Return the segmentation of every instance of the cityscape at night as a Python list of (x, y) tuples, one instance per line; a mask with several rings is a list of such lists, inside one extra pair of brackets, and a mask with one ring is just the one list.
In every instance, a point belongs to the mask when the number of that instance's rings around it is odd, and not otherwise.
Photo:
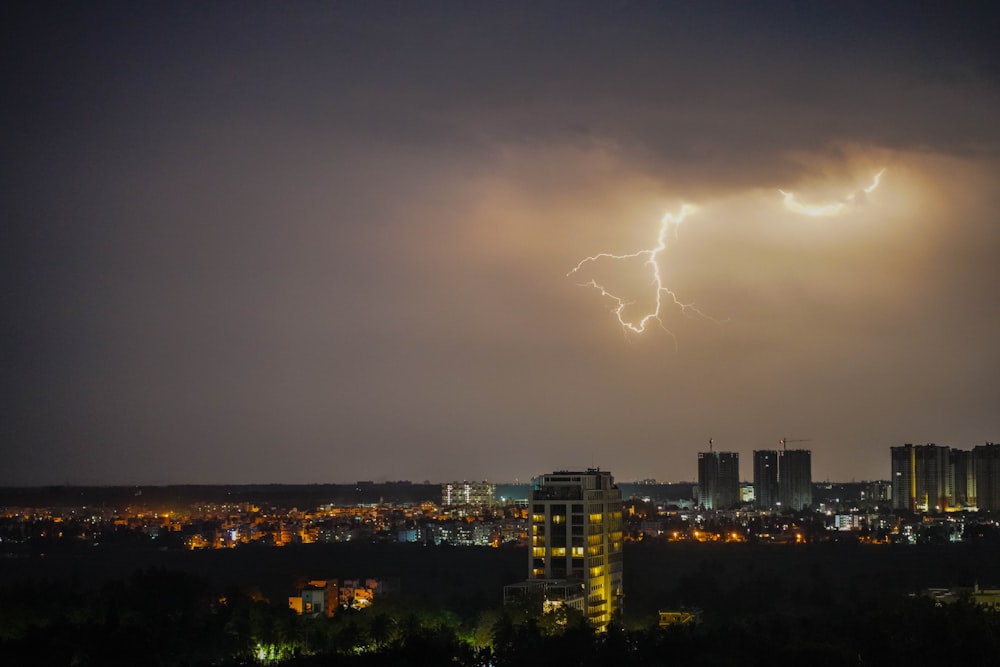
[[(31, 643), (33, 622), (41, 630), (54, 628), (23, 596), (51, 576), (71, 582), (55, 608), (84, 616), (95, 613), (86, 588), (101, 586), (100, 609), (115, 595), (148, 596), (168, 585), (195, 593), (185, 604), (198, 604), (212, 585), (214, 603), (203, 612), (225, 620), (225, 632), (206, 641), (203, 651), (164, 651), (163, 664), (266, 664), (419, 663), (416, 651), (428, 633), (447, 638), (436, 657), (466, 664), (521, 663), (527, 646), (551, 641), (544, 653), (561, 652), (563, 636), (589, 637), (596, 650), (609, 651), (612, 636), (633, 633), (627, 656), (636, 664), (660, 664), (659, 641), (683, 649), (685, 641), (705, 640), (735, 620), (772, 612), (803, 620), (857, 603), (910, 605), (909, 614), (958, 609), (993, 628), (1000, 610), (1000, 588), (984, 581), (1000, 581), (1000, 445), (985, 444), (966, 451), (931, 444), (889, 447), (892, 479), (841, 483), (811, 481), (809, 450), (755, 450), (753, 481), (741, 481), (735, 452), (699, 452), (699, 480), (685, 483), (617, 482), (608, 470), (557, 470), (520, 485), (467, 480), (437, 483), (359, 481), (352, 484), (129, 487), (33, 487), (0, 489), (0, 590), (6, 590), (4, 646), (16, 655)], [(40, 654), (46, 662), (118, 659), (90, 642), (61, 638)], [(760, 578), (772, 597), (746, 608), (746, 574)], [(895, 655), (894, 644), (865, 646), (867, 655)], [(130, 611), (133, 632), (147, 622), (142, 605)], [(115, 582), (125, 567), (133, 571), (124, 590)], [(958, 559), (962, 567), (941, 570), (939, 559)], [(240, 631), (232, 630), (233, 614), (248, 614)], [(726, 568), (746, 570), (726, 583)], [(971, 654), (987, 657), (991, 649), (979, 647)], [(581, 654), (570, 663), (587, 664)]]
[(1000, 655), (1000, 101), (1000, 12), (995, 2), (588, 1), (521, 2), (12, 0), (3, 7), (0, 185), (0, 664), (17, 666), (280, 666), (649, 667), (664, 665), (995, 665)]

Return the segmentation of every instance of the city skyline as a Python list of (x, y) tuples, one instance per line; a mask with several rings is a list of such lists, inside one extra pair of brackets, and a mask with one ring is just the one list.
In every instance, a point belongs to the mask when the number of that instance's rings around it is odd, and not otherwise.
[(890, 446), (932, 443), (965, 449), (1000, 440), (999, 263), (1000, 97), (999, 15), (988, 3), (860, 6), (719, 3), (434, 5), (262, 3), (26, 3), (14, 3), (5, 14), (4, 147), (0, 272), (4, 293), (0, 425), (0, 485), (321, 483), (378, 480), (529, 479), (543, 469), (602, 467), (620, 479), (693, 480), (708, 440), (750, 462), (753, 450), (776, 449), (780, 439), (809, 442), (814, 480), (887, 479)]
[[(475, 475), (462, 475), (460, 470), (458, 475), (451, 478), (439, 477), (418, 477), (342, 478), (308, 482), (285, 482), (278, 480), (268, 480), (241, 482), (200, 482), (142, 479), (102, 484), (77, 483), (69, 480), (43, 484), (0, 484), (0, 488), (34, 487), (51, 486), (109, 487), (230, 486), (313, 486), (326, 484), (340, 486), (376, 484), (415, 484), (444, 487), (453, 487), (452, 492), (457, 494), (482, 493), (479, 487), (485, 485), (493, 487), (500, 485), (531, 487), (545, 476), (540, 474), (511, 478), (501, 478), (489, 474)], [(739, 472), (736, 481), (740, 486), (748, 485), (756, 486), (758, 454), (773, 454), (778, 459), (782, 453), (805, 454), (810, 460), (814, 451), (798, 449), (784, 451), (779, 449), (765, 450), (750, 449), (751, 456), (747, 456), (749, 469)], [(822, 485), (828, 483), (851, 483), (889, 481), (895, 476), (891, 459), (886, 457), (883, 475), (870, 477), (861, 477), (856, 475), (840, 478), (825, 476), (811, 476), (811, 485)], [(620, 482), (627, 485), (658, 484), (662, 485), (689, 484), (699, 487), (697, 468), (691, 478), (675, 477), (656, 477), (648, 468), (644, 476), (623, 478)], [(964, 447), (943, 443), (912, 442), (886, 446), (886, 452), (904, 448), (939, 448), (970, 456), (973, 449), (998, 446), (992, 442), (977, 443)], [(729, 451), (691, 451), (699, 466), (703, 457), (711, 453), (739, 457), (742, 449), (728, 447)], [(610, 466), (596, 465), (588, 468), (597, 471), (610, 471)], [(561, 465), (558, 470), (583, 469), (583, 466)], [(773, 494), (778, 494), (776, 485)]]

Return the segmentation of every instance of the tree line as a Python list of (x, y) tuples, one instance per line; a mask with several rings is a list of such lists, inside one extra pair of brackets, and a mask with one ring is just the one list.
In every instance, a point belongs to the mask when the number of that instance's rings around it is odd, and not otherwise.
[(544, 615), (538, 600), (526, 599), (515, 605), (456, 610), (425, 598), (399, 596), (383, 598), (375, 607), (361, 611), (341, 610), (331, 618), (298, 616), (282, 601), (268, 601), (253, 590), (215, 588), (209, 579), (192, 574), (159, 568), (141, 570), (90, 591), (69, 582), (30, 581), (0, 589), (0, 655), (11, 665), (145, 665), (169, 667), (212, 665), (457, 665), (461, 666), (604, 665), (645, 666), (682, 664), (763, 665), (800, 663), (849, 666), (933, 664), (990, 665), (1000, 653), (1000, 614), (980, 609), (966, 600), (941, 606), (924, 597), (874, 595), (843, 599), (822, 595), (822, 582), (814, 577), (809, 603), (791, 600), (779, 590), (770, 605), (767, 596), (768, 583), (734, 591), (707, 566), (680, 579), (677, 594), (707, 601), (714, 595), (730, 604), (742, 595), (761, 598), (724, 614), (713, 608), (698, 625), (659, 628), (654, 620), (624, 625), (619, 617), (605, 633), (597, 633), (580, 614), (565, 609)]

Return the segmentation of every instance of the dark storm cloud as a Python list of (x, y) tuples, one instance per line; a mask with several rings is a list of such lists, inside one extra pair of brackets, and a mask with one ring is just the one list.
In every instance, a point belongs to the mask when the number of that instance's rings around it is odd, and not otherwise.
[[(988, 4), (950, 5), (648, 4), (467, 5), (174, 3), (29, 5), (5, 8), (3, 217), (5, 469), (0, 483), (80, 481), (313, 481), (379, 477), (520, 477), (561, 465), (590, 464), (609, 442), (623, 445), (620, 462), (597, 461), (627, 476), (691, 477), (694, 447), (708, 428), (746, 447), (765, 445), (778, 429), (799, 428), (860, 451), (858, 476), (879, 474), (889, 438), (987, 437), (996, 396), (987, 379), (998, 366), (987, 332), (996, 330), (995, 198), (990, 187), (1000, 145), (996, 11)], [(710, 204), (728, 197), (737, 202), (685, 225), (670, 277), (732, 325), (672, 321), (677, 343), (664, 336), (624, 342), (602, 302), (564, 277), (580, 258), (604, 249), (637, 250), (665, 209), (687, 198)], [(775, 223), (764, 192), (810, 186), (851, 193), (886, 159), (897, 189), (926, 177), (937, 194), (889, 221), (865, 216), (881, 203), (858, 206), (854, 220), (819, 228)], [(855, 475), (847, 463), (821, 459), (838, 475)]]

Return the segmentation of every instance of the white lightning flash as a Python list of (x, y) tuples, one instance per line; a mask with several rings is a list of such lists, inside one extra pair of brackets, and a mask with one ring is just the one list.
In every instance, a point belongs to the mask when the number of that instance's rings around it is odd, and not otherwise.
[(825, 216), (833, 216), (842, 213), (848, 204), (857, 202), (867, 194), (871, 193), (879, 186), (881, 178), (886, 169), (882, 168), (874, 177), (871, 185), (855, 192), (838, 201), (826, 204), (814, 205), (806, 205), (797, 201), (793, 193), (779, 190), (784, 199), (784, 205), (793, 212), (814, 217)]
[(600, 253), (583, 259), (572, 270), (567, 273), (567, 277), (572, 276), (589, 263), (602, 259), (622, 260), (646, 257), (645, 265), (650, 267), (652, 275), (652, 286), (655, 295), (654, 308), (637, 319), (627, 319), (624, 314), (625, 309), (632, 303), (613, 293), (593, 279), (579, 284), (599, 290), (602, 297), (608, 298), (615, 304), (612, 311), (625, 332), (643, 333), (651, 322), (655, 322), (668, 332), (661, 318), (661, 311), (665, 294), (685, 314), (694, 313), (708, 319), (712, 319), (690, 304), (681, 302), (673, 291), (664, 285), (658, 260), (660, 253), (666, 249), (668, 229), (673, 226), (675, 239), (677, 232), (677, 228), (684, 219), (695, 210), (694, 206), (685, 203), (676, 215), (666, 213), (661, 220), (657, 243), (654, 247), (627, 254)]

